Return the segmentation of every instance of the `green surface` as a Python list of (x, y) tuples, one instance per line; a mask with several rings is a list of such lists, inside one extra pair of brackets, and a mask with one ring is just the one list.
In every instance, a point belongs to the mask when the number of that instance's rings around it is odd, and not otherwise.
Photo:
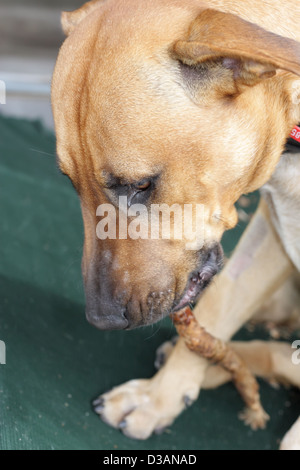
[[(161, 436), (154, 436), (145, 442), (133, 441), (105, 425), (92, 411), (90, 402), (101, 392), (132, 378), (152, 376), (154, 372), (153, 361), (156, 348), (175, 333), (168, 319), (157, 325), (130, 332), (99, 332), (86, 322), (84, 314), (84, 300), (80, 269), (83, 232), (78, 198), (68, 180), (59, 173), (55, 163), (55, 138), (40, 127), (39, 123), (0, 118), (0, 193), (1, 203), (0, 248), (0, 339), (5, 341), (7, 349), (7, 365), (0, 365), (0, 449), (168, 449), (269, 449), (278, 447), (278, 441), (300, 413), (299, 391), (274, 390), (268, 385), (262, 383), (262, 397), (266, 410), (273, 416), (266, 431), (252, 432), (239, 421), (237, 416), (243, 405), (235, 389), (229, 384), (214, 391), (202, 392), (197, 403), (180, 416), (169, 430)], [(225, 238), (226, 250), (231, 251), (243, 228), (243, 224)], [(240, 336), (250, 340), (250, 334), (245, 331)], [(256, 331), (255, 337), (262, 337), (262, 331)]]

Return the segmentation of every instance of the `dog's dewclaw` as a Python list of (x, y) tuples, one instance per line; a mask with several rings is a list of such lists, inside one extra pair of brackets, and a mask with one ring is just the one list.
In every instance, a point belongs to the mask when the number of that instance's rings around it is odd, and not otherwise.
[(185, 341), (189, 349), (199, 354), (203, 357), (215, 363), (219, 364), (225, 369), (231, 373), (233, 382), (243, 399), (246, 405), (246, 409), (239, 416), (242, 420), (254, 430), (266, 428), (265, 427), (269, 417), (263, 408), (260, 401), (259, 388), (257, 381), (246, 365), (236, 353), (223, 341), (214, 337), (201, 327), (195, 318), (190, 308), (187, 307), (171, 315), (178, 333)]

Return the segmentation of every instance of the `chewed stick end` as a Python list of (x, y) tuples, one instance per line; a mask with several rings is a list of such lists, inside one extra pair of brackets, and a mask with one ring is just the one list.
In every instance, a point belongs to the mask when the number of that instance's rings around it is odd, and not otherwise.
[(250, 426), (253, 431), (255, 431), (259, 429), (265, 429), (268, 421), (270, 420), (270, 416), (266, 413), (262, 407), (259, 407), (256, 409), (247, 408), (239, 414), (239, 419), (241, 419), (245, 424), (246, 425)]

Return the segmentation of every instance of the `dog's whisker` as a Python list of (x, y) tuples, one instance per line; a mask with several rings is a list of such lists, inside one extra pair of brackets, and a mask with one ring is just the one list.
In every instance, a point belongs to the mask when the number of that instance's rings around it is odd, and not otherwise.
[(49, 153), (38, 149), (32, 148), (28, 149), (30, 150), (37, 153), (44, 155), (45, 155), (56, 158), (56, 154), (52, 153)]

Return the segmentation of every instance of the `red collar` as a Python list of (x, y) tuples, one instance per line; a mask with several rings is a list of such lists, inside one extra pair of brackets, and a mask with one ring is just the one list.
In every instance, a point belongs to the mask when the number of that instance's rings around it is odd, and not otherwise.
[(299, 126), (295, 126), (291, 132), (290, 137), (293, 140), (299, 143), (300, 143), (300, 128)]
[(288, 139), (286, 147), (286, 151), (291, 152), (300, 152), (300, 125), (294, 127), (290, 134), (290, 136)]

